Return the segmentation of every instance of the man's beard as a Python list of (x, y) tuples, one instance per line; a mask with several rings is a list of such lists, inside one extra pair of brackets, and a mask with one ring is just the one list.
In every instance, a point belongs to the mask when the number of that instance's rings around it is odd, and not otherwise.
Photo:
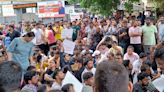
[(144, 87), (148, 86), (148, 84), (142, 84), (143, 88)]

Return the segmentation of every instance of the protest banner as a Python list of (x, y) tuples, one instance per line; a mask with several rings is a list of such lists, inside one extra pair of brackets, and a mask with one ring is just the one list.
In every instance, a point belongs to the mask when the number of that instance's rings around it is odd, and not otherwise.
[(65, 39), (63, 43), (64, 51), (65, 53), (69, 54), (73, 54), (75, 46), (75, 43), (69, 40)]
[(78, 79), (68, 71), (66, 74), (66, 75), (63, 81), (62, 86), (69, 83), (73, 84), (75, 91), (76, 92), (81, 92), (82, 90), (83, 85), (78, 81), (80, 80), (76, 80)]
[(72, 39), (73, 29), (64, 29), (61, 34), (61, 35), (63, 39), (67, 38)]
[(39, 2), (37, 3), (38, 11), (38, 17), (41, 18), (51, 18), (64, 17), (65, 15), (65, 7), (64, 0), (60, 0), (56, 1), (47, 1)]

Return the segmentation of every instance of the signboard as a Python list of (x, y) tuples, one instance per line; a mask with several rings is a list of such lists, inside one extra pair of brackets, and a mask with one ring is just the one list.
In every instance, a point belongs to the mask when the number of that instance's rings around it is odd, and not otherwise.
[(13, 10), (13, 5), (2, 5), (2, 13), (4, 17), (15, 16), (14, 9)]
[(25, 8), (32, 7), (36, 7), (38, 5), (36, 3), (32, 3), (30, 4), (20, 4), (14, 5), (14, 8)]
[(81, 16), (84, 14), (82, 13), (73, 13), (69, 15), (71, 16), (70, 17), (71, 21), (75, 21), (76, 19), (80, 19), (80, 15)]
[(73, 75), (68, 71), (66, 74), (66, 75), (63, 81), (62, 86), (69, 83), (73, 84), (75, 91), (76, 92), (81, 92), (82, 90), (83, 85), (78, 81), (74, 75)]
[(64, 29), (61, 34), (61, 35), (63, 39), (68, 38), (72, 39), (73, 31), (73, 29)]
[(75, 12), (74, 8), (75, 10), (74, 6), (66, 6), (65, 9), (65, 14), (71, 14)]
[(75, 45), (75, 43), (69, 40), (65, 39), (63, 43), (64, 51), (65, 53), (70, 54), (72, 55), (74, 51)]
[(64, 17), (65, 15), (65, 6), (64, 1), (60, 0), (56, 1), (51, 1), (39, 2), (37, 3), (38, 11), (38, 17), (41, 18), (51, 18), (60, 17)]

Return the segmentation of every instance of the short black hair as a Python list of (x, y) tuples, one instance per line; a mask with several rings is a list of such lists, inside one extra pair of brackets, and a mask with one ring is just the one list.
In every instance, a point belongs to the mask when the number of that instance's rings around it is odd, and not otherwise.
[(38, 91), (36, 92), (46, 92), (47, 86), (48, 85), (44, 84), (38, 87)]
[(115, 62), (110, 62), (106, 60), (102, 61), (97, 67), (97, 68), (95, 76), (95, 86), (98, 90), (100, 92), (128, 92), (128, 81), (129, 81), (128, 77), (128, 73), (125, 67), (122, 65)]
[(152, 20), (152, 17), (146, 17), (146, 20)]
[(159, 59), (164, 60), (164, 47), (163, 44), (160, 48), (155, 50), (154, 57), (157, 58), (161, 58)]
[(126, 67), (128, 67), (130, 62), (130, 60), (123, 60), (123, 65)]
[(36, 23), (36, 26), (40, 25), (42, 23)]
[(146, 64), (145, 64), (141, 66), (141, 72), (144, 72), (148, 69), (150, 69), (150, 66)]
[(34, 66), (29, 66), (27, 69), (27, 71), (33, 71), (31, 70), (36, 69), (36, 67)]
[(83, 74), (83, 80), (85, 81), (93, 77), (93, 73), (91, 72), (87, 72)]
[(64, 92), (60, 90), (49, 90), (51, 91), (47, 91), (50, 92)]
[(142, 80), (147, 77), (149, 76), (144, 72), (140, 72), (142, 73), (139, 73), (137, 77), (138, 81)]
[(14, 25), (9, 25), (10, 28), (14, 29), (15, 28)]
[(56, 76), (59, 75), (57, 74), (63, 70), (57, 69), (54, 71), (53, 78), (54, 79), (56, 79)]
[(139, 55), (140, 59), (141, 58), (147, 57), (147, 54), (143, 52), (142, 51)]
[(84, 61), (84, 66), (86, 66), (87, 65), (89, 61), (93, 61), (93, 58), (86, 58), (85, 63)]
[(34, 32), (30, 32), (26, 33), (23, 37), (35, 37), (35, 36)]
[(62, 91), (65, 92), (69, 92), (70, 87), (73, 87), (73, 84), (72, 84), (68, 83), (70, 84), (66, 84), (62, 87)]
[(32, 79), (32, 77), (36, 76), (38, 73), (35, 71), (27, 71), (24, 75), (24, 80), (26, 84), (30, 84), (27, 82)]
[(121, 56), (123, 59), (123, 54), (121, 53), (116, 53), (116, 56)]
[(11, 92), (15, 91), (18, 87), (20, 87), (23, 71), (20, 65), (21, 64), (16, 63), (13, 61), (7, 61), (0, 64), (0, 92)]

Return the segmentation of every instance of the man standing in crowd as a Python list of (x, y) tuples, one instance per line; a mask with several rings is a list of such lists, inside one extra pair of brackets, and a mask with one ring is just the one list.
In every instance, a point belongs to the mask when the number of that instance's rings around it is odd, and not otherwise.
[(157, 62), (160, 69), (161, 69), (162, 73), (161, 77), (153, 81), (154, 86), (161, 92), (164, 92), (164, 42), (162, 42), (158, 44), (157, 47), (157, 48), (155, 52), (155, 58)]
[(151, 18), (147, 18), (146, 20), (146, 24), (143, 26), (142, 26), (143, 40), (143, 45), (145, 53), (148, 53), (151, 47), (155, 45), (156, 45), (156, 39), (157, 33), (157, 29), (153, 24), (151, 20)]
[(9, 31), (7, 35), (5, 36), (10, 37), (11, 42), (14, 38), (19, 37), (20, 37), (20, 33), (14, 29), (14, 25), (9, 25), (9, 30), (7, 31)]
[(87, 72), (83, 74), (84, 85), (82, 89), (82, 92), (93, 92), (92, 85), (93, 87), (94, 78), (93, 73), (89, 72)]
[(118, 37), (119, 45), (120, 46), (123, 48), (124, 52), (125, 53), (127, 49), (128, 45), (129, 47), (130, 41), (128, 30), (128, 27), (127, 26), (128, 20), (125, 20), (125, 18), (122, 22), (122, 26), (119, 31), (118, 33)]
[(73, 33), (72, 36), (72, 40), (74, 41), (78, 38), (80, 29), (80, 27), (78, 26), (76, 21), (73, 21), (72, 24)]
[(132, 27), (129, 28), (130, 44), (134, 47), (134, 51), (138, 54), (140, 54), (142, 50), (142, 47), (141, 42), (142, 42), (141, 38), (142, 34), (142, 30), (138, 25), (138, 21), (136, 20), (132, 22)]
[(161, 24), (158, 24), (158, 31), (159, 29), (158, 33), (159, 39), (160, 42), (163, 38), (164, 40), (164, 16), (160, 18), (158, 22), (159, 23)]
[(88, 27), (86, 27), (87, 39), (88, 46), (90, 44), (91, 40), (96, 29), (94, 26), (93, 22), (90, 22)]
[(34, 45), (38, 46), (41, 50), (43, 50), (46, 55), (48, 53), (46, 52), (47, 50), (44, 40), (44, 35), (43, 31), (40, 27), (40, 23), (36, 23), (35, 27), (32, 29), (32, 33), (33, 31), (35, 35), (35, 38), (31, 41), (35, 44)]
[(94, 91), (92, 92), (128, 92), (128, 73), (125, 67), (122, 65), (115, 62), (104, 61), (100, 63), (97, 67), (96, 73), (95, 76), (95, 80)]

